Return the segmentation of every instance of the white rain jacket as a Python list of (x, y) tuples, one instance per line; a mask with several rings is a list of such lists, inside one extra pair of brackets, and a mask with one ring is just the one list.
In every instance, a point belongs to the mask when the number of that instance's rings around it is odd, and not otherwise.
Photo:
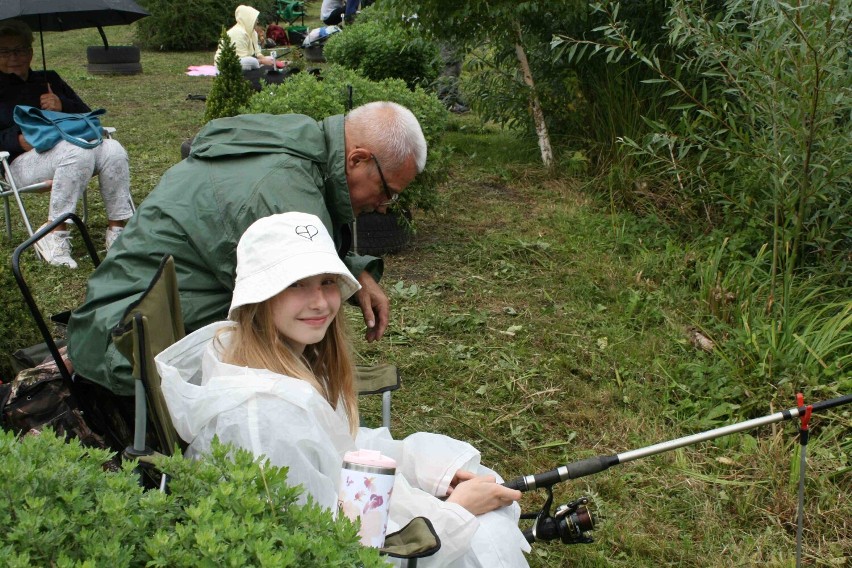
[[(238, 58), (251, 57), (261, 57), (262, 53), (255, 28), (256, 23), (259, 15), (259, 11), (249, 6), (241, 5), (236, 8), (235, 13), (236, 24), (227, 31), (227, 33), (235, 47), (236, 53)], [(218, 65), (218, 60), (221, 49), (217, 49), (214, 58), (214, 65)]]
[(389, 533), (399, 529), (416, 516), (428, 517), (442, 542), (441, 550), (433, 556), (419, 560), (419, 565), (425, 566), (490, 568), (528, 566), (523, 554), (531, 549), (517, 526), (521, 508), (516, 504), (476, 517), (459, 505), (435, 498), (444, 495), (455, 473), (461, 469), (483, 474), (492, 472), (479, 464), (480, 453), (469, 444), (438, 434), (416, 433), (400, 441), (393, 440), (386, 428), (360, 428), (357, 439), (352, 440), (344, 409), (334, 409), (308, 382), (267, 371), (231, 365), (221, 362), (214, 337), (218, 329), (230, 326), (232, 322), (217, 322), (194, 332), (155, 357), (162, 379), (162, 388), (176, 431), (190, 445), (185, 455), (196, 458), (209, 452), (213, 437), (268, 457), (273, 465), (289, 467), (288, 482), (301, 485), (322, 506), (335, 511), (344, 452), (361, 448), (378, 450), (397, 461), (397, 472), (390, 509)]

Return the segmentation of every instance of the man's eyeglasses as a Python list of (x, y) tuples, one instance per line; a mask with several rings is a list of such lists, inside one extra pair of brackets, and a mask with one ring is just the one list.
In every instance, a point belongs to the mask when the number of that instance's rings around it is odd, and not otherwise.
[(373, 153), (372, 158), (375, 162), (382, 184), (384, 192), (387, 198), (387, 202), (383, 205), (389, 205), (394, 203), (399, 199), (399, 194), (391, 191), (384, 177), (382, 169), (378, 160)]
[(32, 51), (32, 47), (18, 47), (20, 48), (5, 49), (0, 49), (0, 58), (9, 58), (15, 56), (21, 57), (29, 55)]

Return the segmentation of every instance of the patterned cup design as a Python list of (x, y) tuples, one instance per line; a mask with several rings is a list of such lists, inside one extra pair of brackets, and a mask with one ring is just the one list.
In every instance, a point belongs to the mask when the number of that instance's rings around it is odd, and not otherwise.
[(356, 452), (348, 452), (344, 458), (338, 502), (338, 511), (351, 520), (360, 519), (361, 523), (359, 534), (363, 545), (380, 548), (384, 545), (387, 527), (390, 500), (393, 488), (396, 463), (392, 459), (382, 456), (378, 451), (360, 450)]

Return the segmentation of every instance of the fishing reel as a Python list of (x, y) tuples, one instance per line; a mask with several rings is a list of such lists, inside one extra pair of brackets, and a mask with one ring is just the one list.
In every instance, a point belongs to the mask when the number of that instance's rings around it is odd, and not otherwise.
[(590, 497), (582, 497), (576, 500), (557, 507), (555, 513), (551, 515), (550, 511), (553, 501), (552, 487), (545, 487), (547, 494), (547, 499), (541, 510), (536, 513), (522, 514), (521, 519), (534, 519), (533, 527), (523, 531), (526, 539), (529, 543), (559, 539), (563, 544), (588, 544), (593, 542), (593, 538), (586, 533), (594, 529), (595, 523), (595, 518), (587, 506), (590, 502)]

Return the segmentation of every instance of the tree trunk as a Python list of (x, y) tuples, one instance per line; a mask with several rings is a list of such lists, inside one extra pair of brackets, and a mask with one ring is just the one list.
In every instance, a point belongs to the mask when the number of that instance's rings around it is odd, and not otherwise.
[(548, 132), (539, 100), (535, 90), (534, 82), (527, 57), (521, 41), (521, 31), (519, 26), (516, 22), (515, 27), (516, 39), (515, 48), (518, 61), (523, 74), (524, 81), (530, 90), (530, 108), (533, 116), (543, 163), (546, 167), (550, 168), (553, 163), (553, 153)]

